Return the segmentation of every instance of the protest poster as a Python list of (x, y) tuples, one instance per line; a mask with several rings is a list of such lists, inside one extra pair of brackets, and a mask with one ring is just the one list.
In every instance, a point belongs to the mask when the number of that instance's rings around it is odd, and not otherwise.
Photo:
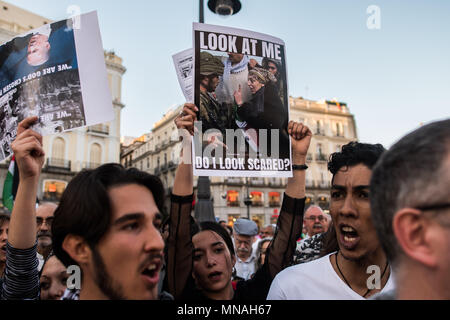
[(108, 86), (104, 55), (96, 11), (83, 15), (45, 25), (16, 37), (0, 46), (0, 161), (10, 156), (12, 152), (10, 145), (16, 136), (18, 123), (28, 116), (38, 116), (38, 122), (32, 128), (43, 135), (53, 134), (85, 126), (111, 121), (114, 117), (110, 90)]
[(193, 73), (194, 75), (193, 66), (193, 49), (188, 49), (173, 55), (173, 60), (179, 83), (182, 90), (184, 96), (187, 102), (193, 102)]
[(194, 102), (199, 109), (194, 137), (192, 158), (195, 175), (201, 176), (282, 177), (292, 177), (290, 140), (287, 130), (289, 112), (285, 45), (283, 40), (265, 34), (233, 28), (195, 23), (193, 28), (194, 68)]

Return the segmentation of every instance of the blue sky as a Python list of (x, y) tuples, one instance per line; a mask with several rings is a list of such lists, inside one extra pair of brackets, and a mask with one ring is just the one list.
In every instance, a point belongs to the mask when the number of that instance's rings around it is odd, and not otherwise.
[[(269, 34), (283, 39), (286, 44), (289, 81), (289, 94), (295, 97), (301, 96), (312, 99), (336, 98), (347, 103), (356, 120), (360, 140), (364, 142), (381, 143), (387, 147), (408, 132), (429, 121), (450, 117), (450, 0), (444, 0), (271, 0), (242, 0), (242, 10), (232, 17), (222, 18), (205, 9), (205, 23), (241, 28)], [(138, 136), (151, 130), (153, 124), (172, 106), (183, 103), (184, 99), (178, 84), (172, 61), (172, 55), (192, 46), (192, 22), (198, 22), (198, 0), (175, 0), (167, 1), (131, 0), (127, 1), (111, 0), (9, 0), (10, 3), (54, 20), (60, 20), (68, 17), (67, 8), (71, 5), (79, 6), (82, 13), (98, 10), (104, 49), (114, 51), (123, 58), (127, 71), (123, 79), (123, 101), (127, 107), (122, 111), (121, 126), (122, 135)], [(366, 11), (371, 4), (380, 7), (381, 29), (369, 30), (366, 23), (370, 15)]]

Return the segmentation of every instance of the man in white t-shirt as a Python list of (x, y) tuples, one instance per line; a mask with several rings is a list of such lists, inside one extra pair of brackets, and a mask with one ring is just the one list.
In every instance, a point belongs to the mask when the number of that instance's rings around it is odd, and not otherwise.
[(337, 252), (333, 250), (323, 257), (311, 262), (301, 264), (290, 267), (278, 274), (272, 283), (268, 296), (268, 300), (281, 300), (352, 299), (362, 299), (367, 298), (381, 291), (393, 289), (393, 282), (388, 261), (378, 239), (376, 231), (372, 223), (369, 196), (369, 187), (372, 169), (378, 159), (385, 150), (381, 145), (366, 144), (355, 142), (351, 142), (342, 148), (342, 152), (333, 153), (327, 167), (333, 175), (331, 190), (330, 213), (332, 217), (338, 248)]

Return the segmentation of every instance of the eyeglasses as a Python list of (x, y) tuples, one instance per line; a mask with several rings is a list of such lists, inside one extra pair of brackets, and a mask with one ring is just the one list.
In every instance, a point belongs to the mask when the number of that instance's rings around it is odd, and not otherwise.
[(440, 203), (442, 204), (438, 204), (427, 206), (420, 206), (414, 208), (421, 210), (422, 211), (436, 210), (448, 208), (450, 207), (450, 203)]
[[(437, 204), (426, 206), (418, 206), (414, 208), (423, 211), (439, 210), (443, 209), (450, 208), (450, 203), (439, 203), (441, 204)], [(444, 226), (450, 228), (450, 223), (444, 222), (440, 219), (437, 218), (437, 214), (432, 214), (434, 215), (436, 219), (440, 221), (439, 223)]]
[(51, 227), (52, 223), (53, 223), (54, 217), (51, 217), (45, 218), (38, 217), (37, 216), (36, 221), (38, 227), (42, 226), (43, 223), (46, 223), (47, 225), (47, 226)]
[(315, 221), (317, 218), (320, 221), (324, 221), (326, 218), (323, 216), (310, 216), (304, 219), (306, 220)]

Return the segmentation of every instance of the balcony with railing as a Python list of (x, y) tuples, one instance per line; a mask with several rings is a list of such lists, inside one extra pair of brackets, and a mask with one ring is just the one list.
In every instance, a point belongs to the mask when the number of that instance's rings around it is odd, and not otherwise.
[(60, 159), (56, 158), (47, 158), (46, 163), (46, 169), (55, 169), (59, 170), (70, 171), (71, 169), (71, 161), (69, 160)]
[(269, 201), (269, 207), (279, 207), (281, 205), (280, 202), (281, 201)]
[(158, 166), (154, 169), (154, 175), (159, 176), (161, 173), (161, 168), (162, 167)]
[(251, 205), (257, 207), (262, 207), (264, 205), (263, 201), (260, 200), (256, 201), (257, 200), (253, 201), (253, 199)]
[(87, 132), (90, 133), (95, 133), (100, 134), (109, 135), (109, 126), (104, 124), (99, 124), (91, 126), (90, 125), (87, 129)]
[(88, 169), (95, 169), (100, 166), (101, 166), (101, 163), (89, 162), (83, 162), (83, 168)]
[(306, 179), (306, 187), (310, 188), (314, 188), (314, 184), (315, 185), (313, 180), (309, 179)]
[(232, 207), (238, 207), (240, 206), (240, 202), (238, 201), (227, 201), (227, 206)]
[(322, 128), (316, 128), (315, 132), (313, 133), (316, 135), (325, 136), (325, 130)]
[(270, 178), (269, 181), (269, 186), (276, 187), (281, 187), (283, 184), (281, 179), (279, 178)]
[(243, 183), (242, 178), (238, 177), (230, 177), (226, 178), (225, 182), (229, 185), (242, 185)]
[(327, 155), (323, 153), (317, 153), (316, 156), (316, 161), (319, 162), (326, 162), (327, 160)]
[(263, 186), (265, 183), (264, 178), (251, 178), (250, 181), (251, 185), (258, 186)]
[(168, 164), (167, 163), (161, 166), (161, 172), (163, 173), (167, 173), (168, 171)]
[(329, 189), (330, 187), (330, 182), (328, 181), (319, 181), (317, 184), (318, 188), (321, 189)]
[(313, 161), (313, 157), (312, 154), (308, 153), (306, 159), (307, 162), (309, 162)]

